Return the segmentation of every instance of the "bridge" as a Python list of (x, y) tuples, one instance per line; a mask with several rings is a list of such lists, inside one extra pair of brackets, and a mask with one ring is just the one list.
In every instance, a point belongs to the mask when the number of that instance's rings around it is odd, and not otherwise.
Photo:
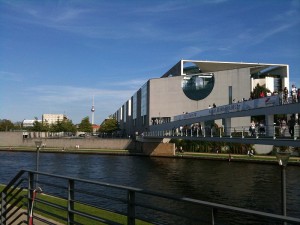
[[(159, 124), (150, 126), (149, 131), (143, 133), (138, 139), (143, 142), (159, 141), (166, 138), (204, 141), (227, 142), (250, 144), (256, 144), (282, 146), (287, 146), (300, 147), (298, 116), (300, 109), (300, 102), (293, 102), (290, 100), (283, 103), (281, 97), (278, 95), (259, 99), (250, 100), (198, 111), (175, 116), (171, 122)], [(258, 116), (263, 114), (265, 117), (265, 122), (263, 129), (255, 128), (255, 133), (251, 134), (249, 130), (250, 124), (242, 124), (241, 126), (231, 127), (231, 118)], [(289, 126), (275, 125), (274, 116), (279, 114), (290, 115), (295, 115), (295, 123), (293, 127), (294, 134), (292, 136), (289, 132)], [(208, 126), (204, 124), (209, 121), (213, 121), (222, 119), (222, 127)]]

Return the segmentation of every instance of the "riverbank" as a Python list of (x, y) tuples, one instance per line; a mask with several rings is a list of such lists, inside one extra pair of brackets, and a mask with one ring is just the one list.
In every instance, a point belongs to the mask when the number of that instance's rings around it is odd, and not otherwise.
[[(276, 156), (263, 155), (256, 155), (252, 156), (236, 154), (211, 153), (188, 152), (178, 153), (174, 156), (162, 156), (164, 157), (168, 157), (192, 159), (213, 160), (217, 160), (235, 162), (263, 163), (274, 164), (278, 164)], [(72, 149), (72, 150), (57, 148), (42, 148), (39, 152), (50, 153), (57, 153), (80, 154), (100, 154), (107, 155), (142, 156), (147, 156), (140, 152), (130, 150), (110, 149), (90, 149), (92, 148)], [(36, 152), (36, 148), (28, 147), (1, 147), (0, 151), (23, 152)], [(289, 165), (293, 165), (300, 166), (300, 157), (290, 157), (289, 161)]]

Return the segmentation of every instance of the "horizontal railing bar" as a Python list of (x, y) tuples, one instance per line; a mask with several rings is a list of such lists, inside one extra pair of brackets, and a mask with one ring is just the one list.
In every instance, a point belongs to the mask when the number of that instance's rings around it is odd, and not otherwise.
[(271, 218), (283, 221), (292, 222), (300, 222), (300, 219), (296, 218), (279, 215), (270, 213), (263, 212), (247, 209), (231, 206), (215, 203), (214, 203), (198, 200), (187, 198), (180, 198), (160, 193), (156, 193), (151, 191), (147, 191), (139, 188), (128, 187), (120, 185), (111, 184), (103, 182), (87, 180), (78, 178), (73, 178), (60, 175), (55, 175), (47, 173), (28, 170), (22, 170), (23, 172), (25, 171), (44, 175), (54, 177), (83, 182), (108, 187), (133, 191), (139, 193), (145, 194), (153, 196), (159, 196), (167, 199), (171, 199), (182, 202), (185, 202), (198, 204), (206, 206), (209, 206), (213, 208), (226, 209), (224, 210), (234, 211), (265, 217)]
[(43, 218), (36, 215), (33, 216), (34, 219), (42, 222), (50, 225), (56, 225), (56, 223), (53, 223)]
[(84, 203), (80, 201), (76, 201), (72, 200), (72, 202), (84, 205), (85, 206), (87, 206), (95, 208), (101, 210), (107, 211), (109, 212), (118, 214), (126, 216), (127, 215), (123, 212), (118, 210), (113, 210), (109, 208), (105, 207), (100, 207), (92, 204)]
[(104, 219), (105, 218), (96, 217), (92, 215), (87, 213), (83, 213), (79, 211), (75, 210), (70, 210), (70, 212), (83, 217), (94, 220), (96, 221), (101, 222), (112, 225), (121, 225), (121, 224), (116, 222)]
[(43, 204), (47, 205), (54, 208), (62, 210), (67, 210), (67, 206), (64, 206), (66, 207), (57, 204), (46, 201), (38, 198), (36, 198), (35, 201), (40, 203)]
[(188, 198), (182, 198), (182, 200), (187, 202), (194, 203), (202, 205), (205, 205), (213, 208), (226, 210), (249, 214), (255, 215), (263, 217), (266, 217), (282, 221), (299, 223), (300, 222), (300, 218), (295, 218), (287, 216), (279, 215), (271, 213), (263, 212), (249, 209), (241, 208), (233, 206), (225, 205), (217, 203), (213, 203), (199, 200)]
[[(100, 197), (103, 198), (111, 200), (123, 201), (122, 202), (126, 203), (128, 201), (124, 198), (122, 198), (114, 197), (109, 195), (99, 194), (91, 192), (86, 191), (82, 189), (76, 189), (76, 193), (85, 194), (86, 194), (90, 196)], [(125, 191), (126, 191), (125, 189), (123, 194), (126, 195)]]
[(67, 193), (68, 188), (67, 190), (66, 186), (59, 185), (51, 183), (41, 180), (41, 177), (39, 177), (39, 182), (38, 182), (40, 185), (43, 184), (51, 187), (58, 188), (65, 190)]
[[(148, 204), (138, 203), (135, 204), (135, 205), (143, 208), (152, 210), (157, 211), (161, 213), (163, 213), (176, 216), (183, 218), (191, 219), (201, 221), (200, 219), (194, 217), (190, 217), (184, 214), (179, 213), (160, 207), (155, 207)], [(205, 207), (204, 205), (203, 207)], [(206, 208), (208, 208), (207, 206)]]
[[(61, 216), (50, 212), (42, 209), (38, 207), (35, 207), (36, 212), (37, 211), (48, 215), (61, 220), (63, 221), (67, 221), (66, 217)], [(67, 211), (65, 208), (65, 212), (67, 215)]]

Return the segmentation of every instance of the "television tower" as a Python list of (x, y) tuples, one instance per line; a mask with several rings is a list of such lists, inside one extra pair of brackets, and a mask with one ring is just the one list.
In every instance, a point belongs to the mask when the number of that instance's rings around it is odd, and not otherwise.
[(94, 114), (95, 110), (94, 103), (94, 95), (93, 97), (93, 101), (91, 110), (92, 114), (92, 121), (91, 122), (93, 126), (94, 123)]

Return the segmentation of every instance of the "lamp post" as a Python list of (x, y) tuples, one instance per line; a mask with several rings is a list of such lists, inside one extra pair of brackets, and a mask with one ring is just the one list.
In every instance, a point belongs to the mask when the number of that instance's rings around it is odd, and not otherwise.
[[(35, 140), (36, 150), (36, 172), (38, 172), (39, 166), (39, 151), (42, 145), (42, 141), (40, 140), (36, 141)], [(36, 174), (36, 185), (38, 182), (38, 174)]]
[[(282, 202), (282, 213), (285, 217), (287, 215), (286, 212), (286, 166), (287, 166), (290, 155), (290, 152), (284, 151), (278, 151), (276, 155), (276, 157), (281, 168), (281, 182), (282, 186), (281, 190), (282, 196), (281, 194)], [(282, 223), (285, 225), (286, 223), (287, 222)]]

